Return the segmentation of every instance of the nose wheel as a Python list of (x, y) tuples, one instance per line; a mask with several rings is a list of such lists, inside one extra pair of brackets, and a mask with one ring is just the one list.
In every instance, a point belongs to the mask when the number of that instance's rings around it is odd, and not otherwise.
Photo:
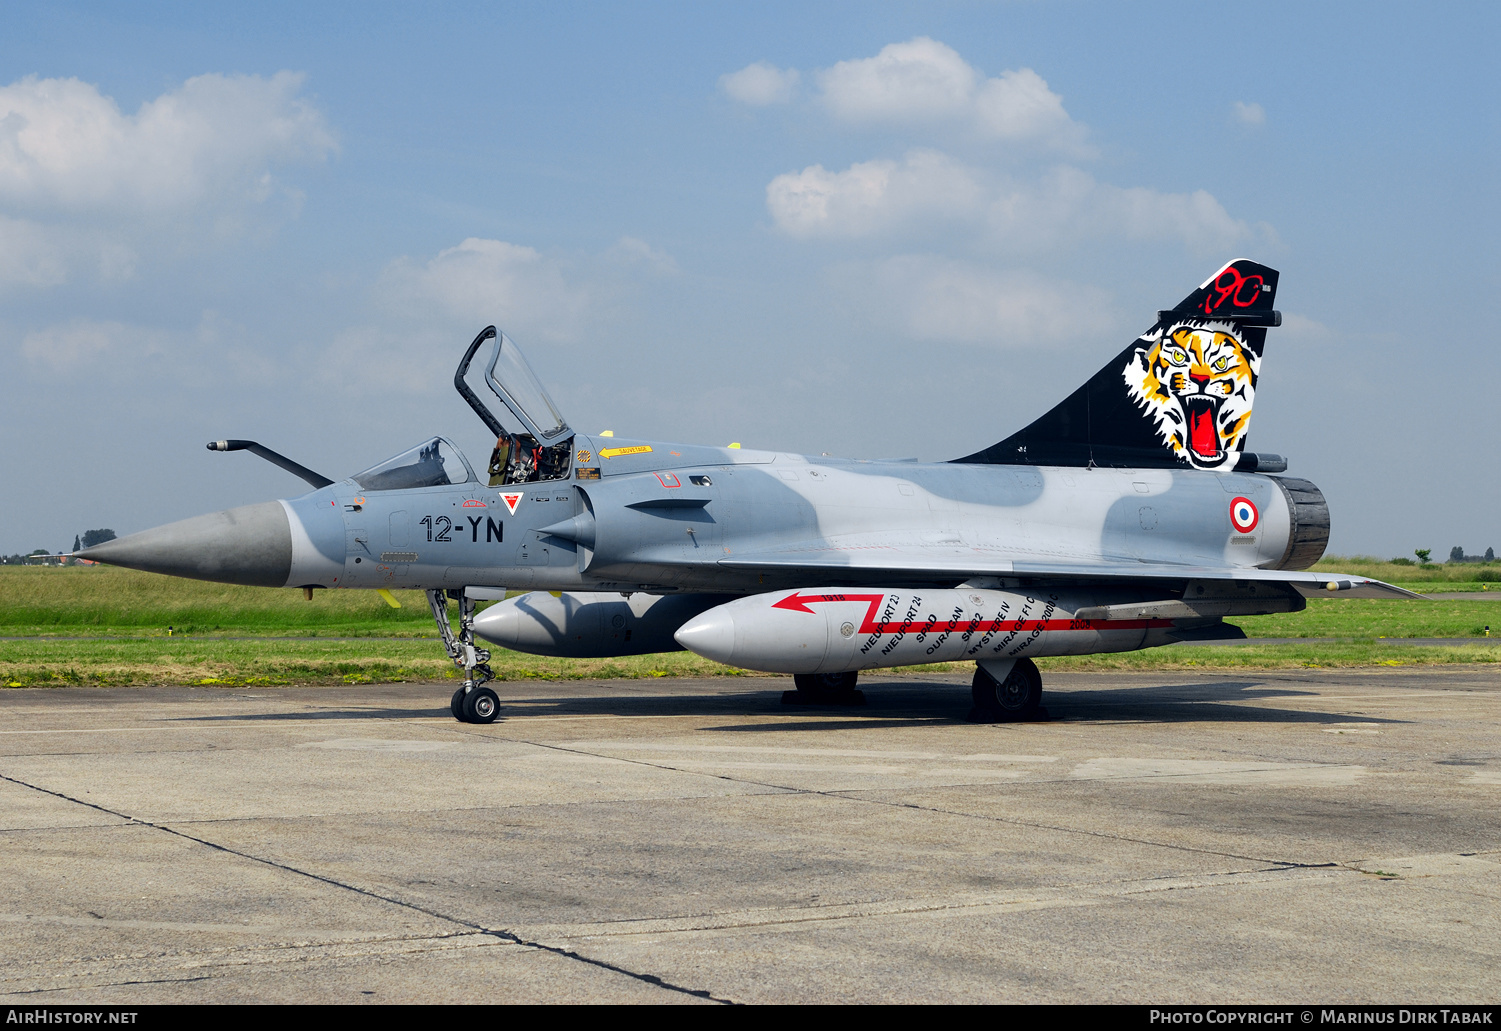
[(499, 713), (499, 699), (495, 692), (487, 687), (477, 687), (466, 695), (462, 706), (464, 722), (478, 724), (489, 724), (495, 721)]
[[(451, 698), (451, 712), (458, 721), (482, 724), (493, 723), (499, 714), (499, 699), (494, 691), (482, 686), (496, 676), (488, 664), (490, 650), (475, 647), (473, 642), (474, 602), (462, 589), (455, 591), (432, 589), (426, 591), (431, 611), (449, 657), (464, 674), (464, 683)], [(460, 609), (460, 629), (456, 636), (449, 622), (447, 604), (449, 596), (458, 601)]]

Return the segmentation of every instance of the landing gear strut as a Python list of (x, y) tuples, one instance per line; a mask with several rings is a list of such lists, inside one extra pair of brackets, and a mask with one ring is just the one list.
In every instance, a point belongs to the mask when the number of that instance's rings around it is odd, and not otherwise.
[[(474, 647), (474, 601), (462, 590), (428, 589), (426, 593), (431, 611), (449, 657), (464, 674), (464, 682), (451, 698), (451, 713), (462, 722), (488, 724), (494, 722), (499, 712), (498, 697), (494, 691), (482, 686), (496, 676), (488, 665), (490, 650)], [(460, 610), (460, 629), (456, 636), (449, 622), (447, 607), (448, 597), (458, 601)]]
[(1047, 715), (1040, 705), (1042, 689), (1040, 672), (1029, 658), (1019, 658), (1008, 669), (1001, 665), (977, 665), (972, 684), (972, 697), (975, 704), (970, 719), (977, 722), (1008, 722), (1040, 719)]
[(857, 690), (858, 670), (831, 674), (794, 674), (795, 691), (784, 692), (783, 704), (826, 705), (861, 705), (866, 702), (863, 693)]

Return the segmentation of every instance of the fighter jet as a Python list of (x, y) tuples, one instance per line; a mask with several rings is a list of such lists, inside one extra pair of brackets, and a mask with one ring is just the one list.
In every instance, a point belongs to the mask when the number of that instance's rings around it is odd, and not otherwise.
[[(312, 589), (423, 589), (449, 656), (464, 675), (450, 708), (460, 721), (489, 724), (501, 710), (483, 642), (549, 656), (617, 656), (683, 648), (736, 667), (793, 675), (798, 697), (821, 702), (848, 700), (862, 670), (973, 659), (975, 715), (990, 720), (1027, 719), (1038, 712), (1043, 691), (1035, 657), (1127, 651), (1184, 641), (1244, 638), (1227, 617), (1302, 610), (1308, 597), (1417, 597), (1391, 585), (1351, 575), (1309, 572), (1329, 540), (1330, 510), (1313, 482), (1284, 475), (1285, 459), (1246, 448), (1267, 330), (1278, 325), (1276, 270), (1239, 258), (1217, 271), (1052, 410), (997, 444), (938, 463), (871, 461), (618, 438), (578, 432), (562, 415), (512, 340), (489, 326), (470, 343), (455, 373), (454, 386), (497, 441), (481, 473), (442, 435), (344, 479), (331, 480), (252, 441), (211, 441), (211, 451), (250, 450), (309, 482), (310, 493), (177, 522), (83, 549), (81, 557), (144, 570), (227, 583)], [(478, 598), (504, 599), (476, 615)], [(458, 630), (450, 626), (449, 601), (457, 601)]]

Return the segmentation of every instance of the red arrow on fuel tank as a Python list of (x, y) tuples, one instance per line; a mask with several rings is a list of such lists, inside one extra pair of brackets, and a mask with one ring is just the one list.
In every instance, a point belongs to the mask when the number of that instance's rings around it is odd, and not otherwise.
[(812, 613), (809, 604), (836, 602), (867, 602), (868, 606), (860, 629), (861, 633), (881, 632), (876, 629), (885, 625), (876, 622), (876, 614), (887, 596), (883, 594), (813, 594), (803, 595), (795, 593), (773, 603), (772, 607), (794, 611)]
[(815, 594), (803, 595), (795, 593), (773, 604), (771, 607), (811, 613), (812, 609), (806, 607), (812, 603), (859, 601), (870, 602), (872, 610), (884, 600), (885, 594)]

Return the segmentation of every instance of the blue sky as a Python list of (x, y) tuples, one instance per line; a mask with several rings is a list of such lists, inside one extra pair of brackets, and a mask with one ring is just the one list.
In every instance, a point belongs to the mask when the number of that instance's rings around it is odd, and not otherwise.
[(1050, 407), (1226, 259), (1243, 255), (1280, 268), (1285, 327), (1270, 334), (1249, 446), (1282, 453), (1330, 496), (1336, 553), (1501, 548), (1496, 338), (1487, 304), (1498, 292), (1498, 79), (1492, 53), (1501, 23), (1493, 5), (948, 4), (543, 5), (8, 6), (0, 50), (0, 407), (0, 551), (68, 547), (75, 531), (107, 525), (121, 532), (297, 491), (297, 481), (249, 457), (205, 452), (208, 438), (252, 437), (334, 477), (349, 473), (439, 431), (480, 452), (483, 431), (447, 383), (462, 346), (489, 321), (519, 341), (575, 425), (627, 435), (861, 456), (955, 457), (996, 441)]

